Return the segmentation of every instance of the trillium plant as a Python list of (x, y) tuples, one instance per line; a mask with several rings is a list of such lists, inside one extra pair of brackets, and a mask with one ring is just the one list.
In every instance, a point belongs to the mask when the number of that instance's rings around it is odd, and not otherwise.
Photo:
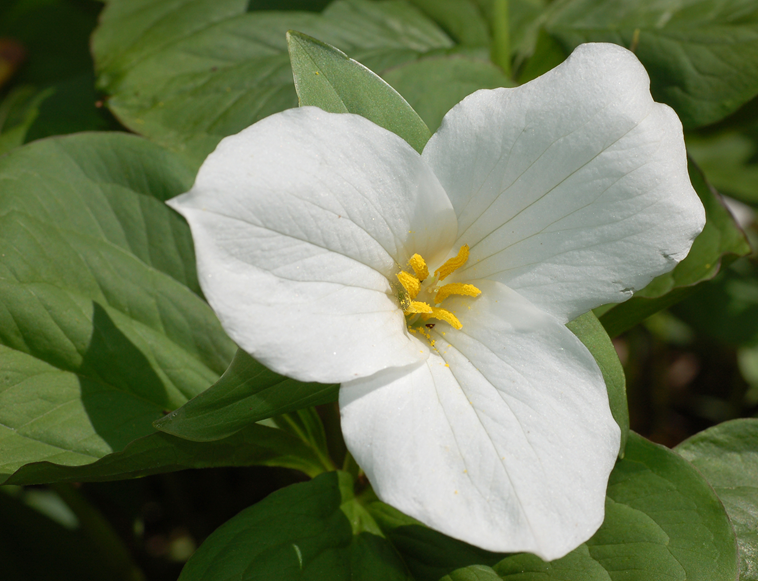
[(223, 141), (203, 164), (191, 191), (169, 202), (192, 226), (202, 290), (228, 333), (240, 347), (275, 372), (303, 381), (340, 384), (339, 403), (344, 441), (381, 500), (441, 532), (490, 551), (534, 553), (547, 560), (559, 559), (592, 536), (603, 521), (607, 481), (619, 452), (620, 430), (612, 416), (602, 374), (590, 352), (564, 324), (596, 306), (625, 300), (683, 259), (705, 224), (704, 209), (689, 181), (681, 123), (670, 107), (652, 101), (646, 71), (631, 52), (611, 44), (588, 44), (578, 47), (563, 64), (522, 87), (478, 91), (452, 108), (420, 154), (401, 138), (358, 115), (328, 113), (312, 106), (280, 112)]
[[(400, 581), (758, 581), (758, 268), (749, 253), (758, 188), (754, 154), (758, 149), (758, 7), (749, 2), (602, 0), (162, 0), (12, 2), (0, 11), (0, 485), (1, 577), (12, 579)], [(71, 53), (49, 49), (47, 29), (23, 32), (22, 16), (71, 33)]]

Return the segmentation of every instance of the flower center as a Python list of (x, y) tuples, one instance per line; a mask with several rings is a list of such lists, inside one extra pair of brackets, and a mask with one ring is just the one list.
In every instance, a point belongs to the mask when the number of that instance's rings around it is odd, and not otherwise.
[(466, 263), (469, 255), (469, 246), (463, 245), (455, 257), (449, 259), (434, 272), (434, 276), (430, 276), (425, 260), (418, 254), (414, 254), (409, 261), (409, 265), (413, 272), (400, 271), (396, 275), (401, 286), (398, 290), (398, 297), (406, 318), (409, 330), (413, 333), (419, 332), (431, 341), (431, 337), (425, 327), (429, 319), (435, 319), (446, 322), (456, 329), (462, 328), (462, 324), (452, 312), (438, 306), (447, 298), (452, 295), (475, 297), (482, 293), (475, 285), (459, 283), (440, 284), (444, 279)]

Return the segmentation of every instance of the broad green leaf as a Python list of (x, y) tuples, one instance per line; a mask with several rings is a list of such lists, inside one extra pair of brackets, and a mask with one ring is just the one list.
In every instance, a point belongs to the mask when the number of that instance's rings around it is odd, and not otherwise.
[(510, 581), (632, 581), (735, 581), (737, 577), (737, 556), (735, 540), (728, 518), (718, 498), (703, 477), (687, 462), (673, 452), (630, 432), (624, 458), (618, 461), (610, 477), (604, 523), (591, 539), (561, 559), (549, 563), (529, 554), (500, 555), (485, 552), (430, 530), (381, 502), (370, 504), (369, 510), (386, 535), (403, 557), (417, 581), (435, 581), (447, 574), (452, 581), (475, 579), (491, 580), (490, 568), (500, 579)]
[(534, 579), (573, 579), (579, 580), (609, 578), (613, 581), (647, 581), (653, 579), (666, 579), (686, 581), (734, 581), (737, 576), (737, 558), (735, 542), (728, 519), (718, 499), (706, 482), (692, 467), (673, 452), (632, 433), (627, 444), (625, 459), (619, 461), (610, 478), (605, 522), (598, 531), (586, 544), (575, 551), (580, 557), (578, 562), (587, 562), (588, 556), (607, 572), (603, 578), (596, 566), (588, 566), (588, 576), (568, 568), (560, 561), (576, 559), (576, 554), (546, 565), (533, 557), (521, 556), (506, 559), (494, 567), (504, 580), (530, 579), (522, 574), (525, 567), (535, 573), (548, 570), (550, 575), (533, 575)]
[(92, 38), (99, 88), (109, 94), (108, 106), (118, 119), (130, 129), (184, 154), (199, 164), (223, 137), (237, 132), (272, 113), (297, 106), (285, 35), (287, 30), (297, 30), (339, 48), (373, 71), (380, 72), (434, 51), (447, 50), (454, 46), (449, 37), (417, 9), (403, 1), (373, 2), (366, 0), (337, 0), (321, 14), (309, 12), (246, 12), (247, 2), (239, 0), (110, 0), (102, 14), (100, 24)]
[(384, 73), (384, 77), (410, 104), (426, 123), (430, 130), (435, 131), (439, 126), (444, 116), (450, 109), (464, 98), (477, 90), (501, 87), (511, 87), (515, 85), (500, 69), (490, 62), (474, 59), (461, 55), (430, 57), (391, 69)]
[(21, 85), (8, 92), (0, 104), (0, 156), (25, 142), (30, 128), (38, 117), (41, 103), (52, 94), (52, 90), (38, 91), (33, 87), (28, 85)]
[(754, 122), (748, 128), (730, 129), (714, 135), (687, 135), (687, 147), (689, 153), (711, 182), (720, 192), (749, 204), (758, 205), (758, 136)]
[(337, 401), (338, 386), (299, 382), (280, 375), (266, 368), (242, 350), (238, 350), (229, 367), (214, 385), (181, 407), (155, 423), (155, 427), (164, 432), (194, 441), (209, 441), (227, 437), (251, 424), (270, 417), (295, 411), (306, 407)]
[(247, 7), (247, 12), (269, 10), (298, 10), (320, 12), (329, 4), (331, 0), (249, 0)]
[(152, 423), (213, 384), (227, 367), (235, 349), (207, 304), (200, 297), (188, 224), (162, 202), (188, 189), (192, 174), (174, 155), (139, 137), (97, 133), (45, 140), (16, 149), (0, 161), (0, 479), (18, 483), (36, 483), (64, 479), (115, 478), (207, 465), (256, 463), (286, 466), (314, 475), (330, 468), (319, 419), (305, 412), (293, 418), (281, 415), (271, 427), (250, 425), (218, 443), (198, 445), (155, 432)]
[[(587, 581), (648, 581), (660, 579), (669, 579), (666, 569), (658, 570), (652, 569), (656, 565), (660, 566), (663, 560), (659, 559), (640, 574), (635, 568), (627, 569), (621, 567), (619, 571), (607, 571), (601, 563), (594, 559), (586, 545), (582, 545), (561, 559), (548, 563), (541, 560), (535, 556), (526, 554), (515, 555), (506, 559), (499, 564), (494, 566), (493, 572), (496, 576), (491, 579), (514, 581)], [(451, 575), (452, 581), (465, 580), (465, 575), (472, 571), (476, 572), (476, 565), (454, 572), (458, 577)], [(656, 578), (656, 573), (664, 575)]]
[(420, 153), (432, 134), (416, 112), (395, 90), (377, 75), (339, 50), (299, 32), (289, 31), (287, 37), (291, 64), (300, 106), (316, 106), (333, 113), (352, 113), (360, 115), (400, 136)]
[(737, 261), (720, 276), (703, 286), (697, 293), (674, 307), (673, 312), (681, 319), (696, 330), (729, 345), (754, 347), (758, 345), (758, 268), (754, 262), (749, 260)]
[(709, 482), (723, 504), (735, 530), (740, 556), (740, 581), (758, 581), (758, 419), (740, 419), (723, 423), (695, 435), (676, 447), (676, 451), (695, 466)]
[(519, 71), (517, 79), (519, 83), (523, 84), (538, 77), (559, 65), (566, 59), (566, 53), (557, 41), (541, 29), (538, 35), (533, 52), (525, 62)]
[(201, 546), (182, 571), (179, 581), (195, 581), (225, 579), (274, 579), (283, 581), (299, 579), (321, 579), (331, 581), (375, 580), (380, 581), (410, 581), (411, 577), (402, 561), (369, 514), (354, 498), (352, 477), (343, 472), (330, 472), (306, 483), (293, 485), (274, 493), (260, 503), (245, 510), (216, 530)]
[(435, 581), (459, 569), (470, 566), (492, 566), (501, 561), (504, 555), (489, 552), (449, 537), (431, 529), (387, 504), (376, 501), (368, 504), (366, 508), (385, 536), (390, 540), (405, 562), (416, 581)]
[(621, 430), (621, 439), (619, 453), (619, 457), (623, 457), (629, 430), (629, 414), (624, 371), (614, 347), (601, 323), (591, 311), (568, 323), (567, 327), (577, 336), (588, 349), (595, 359), (602, 373), (607, 389), (611, 411), (616, 422)]
[(56, 482), (109, 481), (188, 469), (252, 465), (275, 466), (294, 469), (313, 477), (329, 469), (314, 448), (290, 433), (276, 428), (254, 424), (247, 427), (228, 438), (212, 442), (197, 443), (158, 432), (136, 439), (121, 450), (102, 457), (84, 458), (92, 463), (67, 465), (58, 458), (27, 464), (15, 472), (4, 462), (0, 464), (0, 484), (31, 485)]
[(449, 34), (456, 42), (465, 46), (489, 48), (490, 34), (484, 16), (474, 0), (409, 0), (409, 2), (419, 8), (430, 18), (439, 24), (445, 32)]
[(173, 154), (142, 139), (124, 134), (97, 133), (43, 141), (18, 149), (0, 161), (0, 216), (15, 211), (33, 218), (55, 230), (68, 231), (94, 239), (117, 251), (132, 255), (150, 268), (165, 274), (199, 294), (191, 234), (185, 220), (164, 205), (164, 201), (188, 190), (192, 186), (193, 173)]
[(721, 191), (746, 203), (753, 204), (758, 204), (758, 167), (754, 162), (758, 148), (755, 141), (742, 133), (735, 131), (712, 138), (690, 138), (687, 142), (689, 152), (715, 186)]
[(613, 337), (630, 328), (661, 309), (669, 307), (690, 294), (698, 283), (712, 279), (718, 273), (722, 266), (730, 263), (739, 256), (744, 256), (751, 251), (744, 234), (721, 201), (720, 195), (709, 184), (695, 165), (690, 162), (689, 167), (690, 179), (705, 208), (706, 214), (706, 224), (703, 231), (696, 239), (686, 259), (679, 263), (673, 271), (655, 278), (647, 287), (635, 293), (632, 299), (604, 310), (600, 318), (609, 335)]
[(186, 285), (196, 287), (191, 239), (186, 223), (162, 202), (188, 188), (191, 174), (174, 156), (142, 139), (120, 134), (86, 134), (37, 142), (18, 149), (0, 159), (0, 409), (0, 457), (6, 474), (28, 463), (46, 460), (66, 465), (84, 465), (125, 447), (129, 442), (154, 432), (151, 423), (209, 386), (227, 366), (235, 349), (206, 303)]
[(500, 577), (494, 570), (489, 567), (478, 565), (474, 565), (472, 566), (457, 570), (441, 578), (440, 581), (500, 581)]
[(611, 42), (632, 49), (645, 66), (651, 78), (651, 90), (656, 100), (671, 105), (679, 115), (685, 127), (696, 127), (716, 122), (734, 111), (758, 93), (758, 5), (752, 0), (723, 0), (719, 1), (685, 0), (670, 2), (651, 0), (626, 0), (622, 2), (609, 2), (605, 0), (569, 0), (559, 5), (546, 24), (548, 32), (560, 41), (568, 51), (585, 42)]

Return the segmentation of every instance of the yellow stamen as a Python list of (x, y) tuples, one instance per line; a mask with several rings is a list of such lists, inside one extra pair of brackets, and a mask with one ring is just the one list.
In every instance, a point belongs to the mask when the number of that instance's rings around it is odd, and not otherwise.
[(469, 245), (463, 245), (460, 249), (457, 256), (448, 260), (439, 268), (434, 272), (438, 276), (440, 281), (443, 280), (453, 272), (465, 264), (469, 256)]
[(418, 301), (411, 301), (410, 305), (405, 311), (405, 315), (417, 313), (430, 314), (434, 312), (435, 308), (430, 306), (426, 303)]
[(431, 313), (425, 316), (424, 319), (433, 318), (446, 322), (456, 329), (461, 329), (462, 325), (455, 315), (449, 311), (445, 309), (435, 307), (431, 307)]
[(439, 304), (451, 295), (459, 295), (475, 297), (481, 294), (481, 290), (471, 284), (455, 283), (451, 283), (441, 287), (438, 291), (435, 297), (435, 302)]
[(410, 298), (411, 299), (415, 299), (420, 291), (420, 281), (414, 276), (404, 271), (400, 271), (396, 276), (401, 284), (407, 292)]
[(423, 281), (429, 276), (429, 272), (426, 264), (423, 258), (419, 254), (415, 254), (410, 258), (409, 263), (414, 271), (418, 280)]

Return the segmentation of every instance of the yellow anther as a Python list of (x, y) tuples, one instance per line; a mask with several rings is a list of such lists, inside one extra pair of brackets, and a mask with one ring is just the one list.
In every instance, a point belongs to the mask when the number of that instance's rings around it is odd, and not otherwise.
[(469, 255), (469, 245), (463, 245), (460, 249), (457, 256), (448, 260), (439, 268), (435, 271), (435, 275), (438, 275), (440, 281), (444, 279), (467, 262)]
[(431, 318), (435, 318), (442, 321), (446, 322), (456, 329), (461, 329), (462, 325), (455, 315), (449, 311), (445, 309), (435, 307), (431, 307), (431, 313), (425, 316), (425, 319)]
[(401, 284), (407, 292), (410, 298), (411, 299), (415, 299), (420, 291), (420, 281), (414, 276), (404, 271), (400, 271), (396, 276)]
[(415, 254), (409, 259), (409, 264), (414, 271), (418, 280), (423, 281), (429, 276), (429, 272), (426, 264), (423, 258), (419, 254)]
[(418, 301), (411, 301), (410, 305), (405, 311), (405, 315), (420, 313), (425, 314), (429, 314), (433, 313), (435, 309), (426, 303)]
[(478, 288), (471, 284), (455, 283), (451, 283), (441, 287), (438, 291), (435, 297), (435, 302), (439, 304), (451, 295), (460, 295), (473, 297), (477, 297), (482, 292)]

